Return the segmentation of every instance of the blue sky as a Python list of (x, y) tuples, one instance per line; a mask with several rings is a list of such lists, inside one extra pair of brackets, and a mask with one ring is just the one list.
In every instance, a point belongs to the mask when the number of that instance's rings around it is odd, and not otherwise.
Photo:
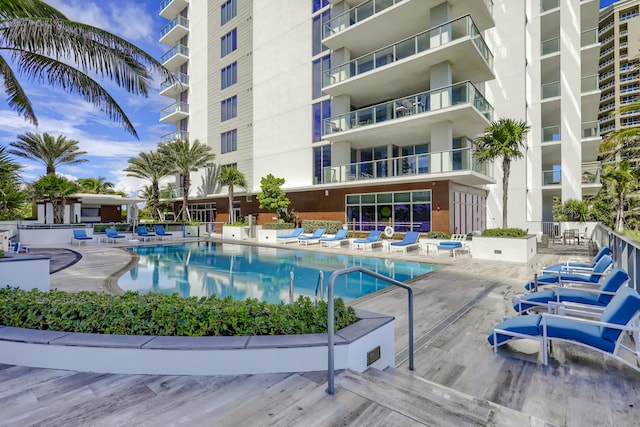
[[(140, 152), (155, 149), (160, 137), (175, 130), (174, 126), (159, 122), (159, 109), (172, 103), (170, 98), (158, 96), (160, 81), (156, 78), (149, 89), (149, 98), (129, 95), (110, 82), (100, 81), (116, 99), (137, 129), (139, 140), (129, 134), (118, 124), (78, 96), (71, 96), (47, 86), (29, 83), (23, 77), (20, 80), (32, 102), (39, 121), (39, 127), (32, 126), (7, 106), (5, 101), (0, 99), (0, 145), (7, 145), (25, 132), (49, 133), (55, 136), (60, 135), (79, 141), (80, 149), (89, 153), (86, 157), (89, 162), (74, 166), (58, 168), (59, 173), (71, 178), (79, 178), (103, 176), (116, 185), (116, 189), (134, 195), (146, 182), (128, 176), (122, 171), (127, 165), (127, 159), (135, 156)], [(71, 19), (103, 28), (136, 44), (157, 59), (169, 48), (158, 41), (160, 30), (168, 21), (158, 15), (160, 0), (46, 0), (50, 4), (59, 9)], [(29, 183), (45, 173), (44, 166), (19, 159), (19, 163), (23, 165), (23, 179)]]
[(617, 2), (619, 0), (601, 0), (600, 3), (600, 7), (602, 8), (608, 6), (613, 3)]

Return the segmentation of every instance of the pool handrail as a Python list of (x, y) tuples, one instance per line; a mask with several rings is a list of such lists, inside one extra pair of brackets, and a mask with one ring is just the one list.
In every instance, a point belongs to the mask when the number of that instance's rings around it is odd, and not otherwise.
[(414, 351), (413, 328), (413, 292), (411, 287), (404, 283), (367, 269), (357, 266), (336, 270), (331, 275), (327, 286), (328, 320), (327, 324), (328, 346), (328, 384), (327, 393), (333, 395), (335, 392), (334, 341), (334, 330), (335, 320), (334, 297), (334, 284), (337, 278), (351, 273), (358, 272), (362, 273), (402, 288), (408, 290), (408, 310), (409, 370), (414, 371)]

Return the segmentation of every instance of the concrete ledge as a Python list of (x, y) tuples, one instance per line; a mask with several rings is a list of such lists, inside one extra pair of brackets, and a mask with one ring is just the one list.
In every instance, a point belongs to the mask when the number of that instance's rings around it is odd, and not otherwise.
[[(0, 363), (44, 368), (119, 374), (188, 375), (229, 375), (323, 371), (327, 369), (327, 334), (237, 337), (172, 337), (109, 335), (44, 331), (0, 326)], [(370, 366), (381, 369), (394, 365), (394, 318), (371, 313), (358, 311), (359, 322), (337, 332), (335, 336), (335, 368), (362, 371), (367, 368), (367, 353), (379, 346), (381, 358)]]

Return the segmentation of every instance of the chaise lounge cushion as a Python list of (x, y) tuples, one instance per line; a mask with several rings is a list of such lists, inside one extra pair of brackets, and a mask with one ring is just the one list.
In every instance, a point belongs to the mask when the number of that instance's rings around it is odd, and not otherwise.
[[(640, 308), (640, 297), (636, 291), (628, 287), (623, 287), (606, 307), (600, 318), (601, 322), (617, 324), (622, 325), (627, 324)], [(603, 327), (601, 327), (602, 334), (602, 338), (615, 343), (622, 330)]]
[[(523, 334), (530, 335), (534, 337), (540, 335), (540, 329), (541, 315), (531, 315), (527, 316), (518, 316), (509, 318), (497, 325), (494, 329), (503, 330)], [(498, 333), (497, 336), (498, 345), (514, 337), (508, 335), (502, 335)], [(491, 345), (494, 345), (494, 337), (493, 332), (488, 335), (488, 340)]]
[(569, 269), (574, 268), (584, 268), (586, 269), (593, 268), (598, 261), (605, 255), (610, 255), (612, 252), (610, 248), (606, 246), (602, 246), (596, 255), (593, 259), (591, 263), (561, 263), (552, 265), (544, 268), (545, 271), (557, 271)]
[[(537, 278), (539, 285), (558, 283), (560, 279), (567, 282), (597, 283), (606, 270), (613, 264), (613, 259), (609, 256), (605, 254), (598, 262), (594, 268), (593, 271), (586, 274), (566, 273), (560, 272), (560, 274), (556, 273), (543, 274)], [(531, 290), (535, 289), (535, 284), (533, 280), (524, 285), (527, 290)]]
[[(612, 341), (602, 338), (601, 327), (591, 324), (578, 323), (570, 318), (546, 317), (547, 331), (547, 336), (553, 338), (560, 338), (575, 341), (589, 345), (607, 352), (612, 353), (615, 346), (615, 339)], [(540, 325), (540, 335), (543, 335), (542, 325)]]

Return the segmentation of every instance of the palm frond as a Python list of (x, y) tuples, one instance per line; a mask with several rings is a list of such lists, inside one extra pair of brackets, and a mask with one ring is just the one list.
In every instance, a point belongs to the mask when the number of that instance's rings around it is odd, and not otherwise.
[(18, 112), (18, 114), (24, 117), (27, 121), (36, 126), (38, 125), (38, 121), (30, 101), (28, 97), (19, 83), (12, 69), (2, 56), (0, 54), (0, 74), (3, 78), (4, 88), (7, 95), (7, 101), (10, 108)]
[(20, 18), (37, 17), (43, 17), (55, 19), (68, 19), (60, 11), (39, 0), (0, 0), (0, 19), (4, 20)]
[(59, 87), (69, 94), (77, 94), (104, 112), (113, 120), (123, 125), (129, 133), (138, 138), (135, 128), (123, 110), (111, 95), (96, 81), (81, 71), (69, 65), (42, 55), (24, 52), (21, 56), (18, 66), (20, 71), (29, 79), (40, 82), (45, 81), (51, 86)]

